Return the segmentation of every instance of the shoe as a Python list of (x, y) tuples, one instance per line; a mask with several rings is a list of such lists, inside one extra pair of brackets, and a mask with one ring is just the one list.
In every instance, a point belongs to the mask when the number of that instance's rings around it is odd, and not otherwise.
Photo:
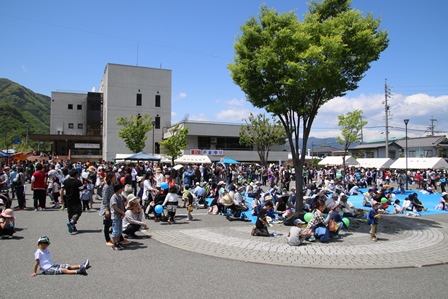
[(132, 235), (125, 236), (127, 237), (125, 238), (132, 239), (139, 239), (139, 236), (138, 236), (134, 234)]
[(73, 225), (72, 229), (73, 227), (73, 232), (75, 233), (79, 232), (78, 231), (75, 225)]
[(115, 244), (111, 247), (113, 250), (120, 251), (124, 249), (118, 244)]
[(343, 237), (339, 235), (335, 235), (330, 238), (332, 239), (340, 239)]
[(38, 211), (38, 209), (34, 209), (34, 211)]
[(167, 224), (170, 224), (171, 226), (172, 222), (171, 220), (166, 221), (169, 223)]
[(80, 265), (86, 269), (89, 269), (91, 266), (89, 260), (90, 259), (87, 259)]
[(110, 241), (106, 242), (106, 245), (109, 246), (114, 246), (114, 242), (113, 244), (112, 240), (108, 240)]
[(310, 236), (307, 240), (308, 242), (312, 242), (316, 241), (316, 240), (315, 236)]
[(377, 242), (377, 237), (372, 237), (371, 240), (375, 242)]
[(86, 275), (87, 275), (86, 268), (81, 265), (80, 269), (78, 271), (77, 269), (77, 274)]
[(70, 221), (68, 222), (67, 223), (68, 232), (70, 233), (73, 233), (74, 232), (73, 227), (73, 226)]
[(122, 244), (127, 244), (131, 243), (131, 241), (125, 238), (124, 237), (123, 241), (118, 242)]

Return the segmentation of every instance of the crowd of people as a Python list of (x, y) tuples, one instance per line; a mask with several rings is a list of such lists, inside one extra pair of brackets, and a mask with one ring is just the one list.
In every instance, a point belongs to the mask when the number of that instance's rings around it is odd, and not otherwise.
[[(292, 246), (317, 240), (325, 243), (340, 238), (339, 231), (350, 223), (347, 219), (354, 217), (363, 217), (366, 211), (355, 207), (349, 200), (349, 196), (361, 194), (360, 188), (370, 188), (364, 194), (364, 206), (372, 208), (367, 214), (372, 242), (376, 240), (378, 220), (390, 204), (394, 206), (394, 213), (426, 211), (426, 207), (419, 201), (417, 193), (410, 194), (401, 205), (399, 200), (395, 199), (394, 194), (403, 192), (401, 186), (407, 182), (436, 193), (439, 186), (443, 195), (437, 208), (447, 210), (446, 173), (432, 170), (410, 172), (384, 170), (329, 167), (319, 169), (311, 167), (303, 169), (303, 211), (296, 211), (296, 201), (299, 197), (294, 187), (290, 187), (290, 182), (297, 178), (294, 169), (288, 166), (232, 165), (209, 164), (205, 165), (188, 165), (177, 167), (151, 162), (117, 164), (104, 161), (100, 163), (72, 163), (68, 161), (47, 161), (31, 163), (27, 161), (0, 168), (0, 189), (3, 194), (0, 203), (2, 210), (0, 217), (0, 237), (13, 238), (15, 223), (14, 212), (25, 209), (27, 205), (25, 194), (26, 182), (30, 183), (32, 194), (32, 205), (35, 212), (47, 209), (47, 196), (53, 208), (68, 212), (67, 230), (71, 234), (77, 233), (77, 225), (83, 213), (91, 211), (95, 200), (100, 201), (99, 214), (102, 218), (105, 243), (116, 251), (124, 250), (126, 244), (139, 237), (138, 232), (147, 228), (146, 220), (152, 219), (156, 222), (176, 223), (176, 214), (179, 207), (187, 208), (187, 221), (193, 220), (194, 208), (207, 208), (209, 214), (222, 215), (231, 221), (244, 221), (256, 216), (256, 221), (252, 231), (253, 236), (271, 236), (268, 229), (274, 222), (292, 226), (286, 242)], [(390, 185), (393, 181), (399, 186), (396, 190)], [(17, 198), (17, 205), (12, 204)]]

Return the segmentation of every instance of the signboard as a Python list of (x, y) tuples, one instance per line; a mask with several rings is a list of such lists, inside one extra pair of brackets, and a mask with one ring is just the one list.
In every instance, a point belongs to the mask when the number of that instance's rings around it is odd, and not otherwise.
[(21, 142), (21, 138), (14, 138), (13, 140), (13, 144), (20, 144)]
[(80, 143), (75, 143), (74, 146), (74, 148), (81, 149), (100, 149), (100, 144), (96, 144)]
[(190, 154), (193, 155), (205, 155), (218, 156), (222, 156), (224, 155), (224, 151), (222, 150), (214, 150), (202, 149), (204, 150), (198, 149), (190, 149)]

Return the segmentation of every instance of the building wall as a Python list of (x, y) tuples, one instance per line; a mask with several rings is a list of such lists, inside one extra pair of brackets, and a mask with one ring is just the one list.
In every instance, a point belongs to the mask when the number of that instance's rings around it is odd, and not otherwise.
[[(86, 103), (87, 95), (82, 93), (62, 92), (51, 92), (51, 104), (50, 127), (50, 134), (59, 135), (84, 135), (86, 126)], [(70, 104), (72, 109), (68, 109)], [(82, 109), (78, 109), (79, 106)], [(74, 126), (71, 129), (70, 126)]]
[[(148, 114), (155, 120), (158, 116), (160, 119), (160, 127), (154, 129), (154, 141), (152, 131), (148, 132), (145, 148), (142, 150), (152, 154), (153, 144), (162, 140), (162, 129), (171, 126), (171, 97), (172, 75), (171, 70), (160, 69), (112, 64), (107, 64), (100, 88), (103, 95), (103, 158), (107, 160), (113, 160), (117, 153), (131, 153), (123, 141), (117, 134), (121, 127), (116, 124), (119, 117), (125, 117), (141, 115)], [(137, 94), (141, 94), (141, 106), (137, 106)], [(156, 95), (160, 95), (160, 107), (156, 107)]]

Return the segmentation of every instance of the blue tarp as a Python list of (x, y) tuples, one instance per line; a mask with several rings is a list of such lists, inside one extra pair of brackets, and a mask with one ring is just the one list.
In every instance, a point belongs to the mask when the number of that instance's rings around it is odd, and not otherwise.
[(217, 164), (225, 164), (227, 165), (232, 164), (239, 164), (241, 163), (231, 158), (227, 157), (223, 159), (222, 162), (222, 163), (220, 162), (222, 161), (217, 162)]

